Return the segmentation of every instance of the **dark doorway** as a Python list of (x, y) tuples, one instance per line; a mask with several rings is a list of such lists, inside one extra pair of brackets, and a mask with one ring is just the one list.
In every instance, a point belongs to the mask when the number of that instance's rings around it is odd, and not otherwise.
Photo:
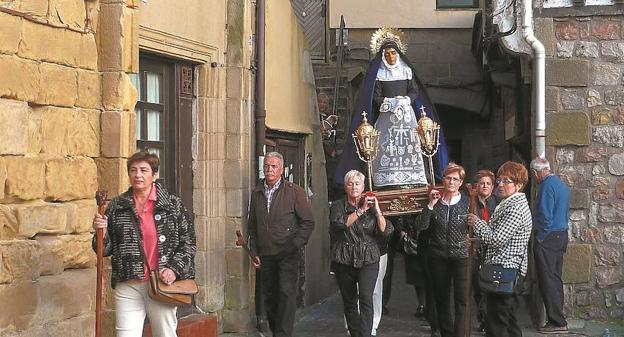
[(302, 135), (277, 132), (268, 131), (267, 134), (265, 144), (267, 153), (274, 151), (279, 152), (284, 158), (284, 178), (288, 181), (292, 182), (300, 186), (303, 186), (304, 165), (304, 143)]

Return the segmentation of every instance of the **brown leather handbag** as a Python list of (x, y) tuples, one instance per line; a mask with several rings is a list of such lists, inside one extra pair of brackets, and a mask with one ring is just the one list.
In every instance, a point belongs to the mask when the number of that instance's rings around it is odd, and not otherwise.
[(152, 270), (149, 277), (150, 285), (148, 292), (149, 297), (158, 301), (178, 306), (181, 305), (187, 305), (191, 303), (193, 295), (198, 293), (198, 287), (194, 279), (189, 279), (179, 280), (169, 285), (166, 284), (159, 279), (158, 271)]

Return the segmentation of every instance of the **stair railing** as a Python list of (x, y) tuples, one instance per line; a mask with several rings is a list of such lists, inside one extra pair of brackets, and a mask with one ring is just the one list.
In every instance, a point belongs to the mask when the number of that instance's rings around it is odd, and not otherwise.
[[(338, 34), (338, 42), (336, 62), (336, 69), (335, 84), (333, 94), (332, 115), (336, 116), (338, 96), (338, 92), (340, 84), (340, 79), (342, 71), (342, 66), (344, 51), (344, 35), (345, 24), (344, 17), (342, 14)], [(333, 136), (334, 143), (336, 143), (335, 132)]]

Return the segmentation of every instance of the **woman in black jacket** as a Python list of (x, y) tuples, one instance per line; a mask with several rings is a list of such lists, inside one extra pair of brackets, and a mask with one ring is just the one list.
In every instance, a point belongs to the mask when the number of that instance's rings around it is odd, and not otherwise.
[(332, 262), (332, 266), (343, 300), (344, 312), (351, 337), (367, 337), (371, 336), (373, 317), (372, 297), (378, 273), (380, 253), (377, 238), (383, 236), (389, 236), (393, 230), (392, 225), (387, 223), (379, 207), (379, 203), (374, 195), (364, 195), (364, 175), (356, 170), (351, 170), (344, 176), (344, 186), (346, 193), (346, 199), (341, 199), (333, 204), (330, 213), (330, 233), (332, 245), (330, 254)]
[[(107, 207), (105, 216), (96, 214), (93, 223), (93, 229), (104, 228), (104, 256), (111, 256), (111, 285), (115, 290), (116, 334), (120, 337), (142, 337), (144, 317), (149, 316), (153, 335), (163, 337), (175, 337), (177, 325), (176, 306), (152, 300), (148, 295), (149, 275), (150, 270), (157, 270), (161, 281), (168, 284), (180, 279), (191, 279), (195, 277), (194, 260), (196, 249), (196, 241), (192, 215), (184, 207), (180, 198), (171, 194), (156, 181), (159, 164), (159, 159), (156, 155), (143, 151), (134, 154), (128, 159), (127, 168), (131, 186), (127, 191), (111, 200)], [(96, 241), (94, 236), (94, 251)]]
[[(435, 285), (433, 288), (441, 337), (463, 337), (466, 309), (467, 259), (468, 255), (466, 242), (467, 230), (466, 218), (469, 208), (469, 198), (459, 192), (465, 176), (465, 171), (462, 166), (451, 163), (445, 169), (443, 179), (443, 190), (432, 189), (429, 194), (429, 203), (423, 210), (417, 221), (417, 225), (421, 230), (429, 229), (429, 266), (431, 278)], [(451, 313), (451, 291), (453, 291), (454, 305), (454, 319)]]

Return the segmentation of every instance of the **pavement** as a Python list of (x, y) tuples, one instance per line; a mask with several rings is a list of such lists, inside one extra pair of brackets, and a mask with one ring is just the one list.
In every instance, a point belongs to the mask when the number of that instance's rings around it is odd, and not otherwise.
[[(405, 283), (403, 258), (397, 253), (393, 280), (392, 295), (388, 307), (389, 313), (383, 316), (377, 332), (377, 337), (431, 337), (430, 329), (425, 320), (414, 316), (416, 309), (414, 287)], [(349, 337), (344, 323), (342, 301), (338, 292), (319, 303), (297, 311), (297, 320), (294, 330), (293, 337)], [(611, 337), (624, 337), (624, 325), (616, 325), (600, 322), (577, 320), (569, 320), (569, 333), (550, 335), (538, 333), (532, 324), (526, 309), (522, 308), (519, 313), (518, 317), (521, 323), (524, 337), (543, 337), (548, 336), (571, 337), (591, 336), (602, 337), (604, 330), (608, 327), (611, 332)], [(262, 333), (253, 331), (248, 334), (224, 334), (220, 337), (236, 337), (240, 336), (259, 337), (270, 337), (271, 333)], [(478, 337), (485, 336), (474, 329), (471, 336)]]

